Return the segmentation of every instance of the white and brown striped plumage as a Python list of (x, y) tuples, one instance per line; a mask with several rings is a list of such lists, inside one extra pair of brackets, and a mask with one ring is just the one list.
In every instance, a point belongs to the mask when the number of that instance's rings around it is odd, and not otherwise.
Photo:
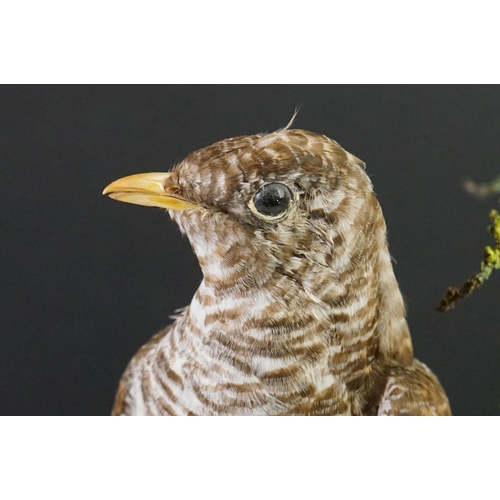
[[(450, 415), (447, 397), (433, 374), (414, 357), (404, 307), (387, 248), (385, 221), (362, 162), (325, 136), (301, 130), (284, 129), (273, 133), (227, 139), (193, 153), (167, 174), (146, 174), (115, 181), (105, 192), (122, 201), (166, 207), (192, 245), (203, 272), (203, 280), (190, 305), (166, 328), (140, 349), (127, 368), (120, 383), (113, 415)], [(267, 183), (285, 184), (291, 194), (290, 206), (282, 216), (273, 219), (259, 214), (253, 203), (255, 193)]]

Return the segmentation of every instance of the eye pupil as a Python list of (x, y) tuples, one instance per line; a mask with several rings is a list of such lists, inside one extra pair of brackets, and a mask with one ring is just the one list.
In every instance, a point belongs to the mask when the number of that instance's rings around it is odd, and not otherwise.
[(286, 211), (289, 205), (291, 198), (290, 190), (282, 184), (278, 183), (272, 183), (264, 186), (257, 192), (254, 198), (254, 204), (256, 209), (262, 214), (268, 216), (276, 216), (280, 215)]

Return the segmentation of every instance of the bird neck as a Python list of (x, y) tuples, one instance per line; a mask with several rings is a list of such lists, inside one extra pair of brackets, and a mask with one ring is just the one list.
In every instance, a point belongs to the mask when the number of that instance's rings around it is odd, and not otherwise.
[[(375, 203), (370, 223), (349, 246), (349, 233), (332, 234), (329, 239), (334, 244), (330, 253), (314, 252), (285, 255), (285, 247), (255, 247), (258, 243), (251, 233), (235, 232), (230, 219), (221, 215), (205, 217), (203, 212), (181, 221), (199, 261), (204, 277), (190, 305), (174, 325), (175, 336), (187, 359), (195, 359), (196, 365), (189, 373), (200, 380), (219, 380), (219, 384), (230, 386), (257, 381), (265, 386), (268, 393), (282, 401), (281, 390), (287, 394), (304, 391), (313, 383), (315, 392), (325, 385), (332, 387), (331, 376), (344, 387), (359, 389), (370, 379), (373, 364), (382, 356), (406, 364), (411, 364), (413, 357), (402, 297), (395, 278), (386, 242), (386, 228), (379, 206)], [(341, 401), (342, 397), (337, 394), (334, 399)]]
[[(412, 362), (411, 342), (404, 315), (404, 305), (394, 275), (385, 239), (385, 226), (381, 226), (378, 237), (367, 253), (340, 274), (338, 268), (327, 269), (311, 261), (304, 262), (299, 274), (292, 266), (269, 265), (274, 260), (267, 254), (263, 273), (261, 265), (246, 261), (240, 266), (235, 259), (236, 254), (212, 264), (208, 257), (201, 261), (204, 277), (188, 308), (176, 319), (172, 334), (160, 345), (165, 357), (183, 378), (185, 393), (183, 401), (196, 413), (219, 412), (253, 414), (346, 414), (361, 413), (373, 389), (380, 356), (408, 364)], [(224, 264), (231, 263), (231, 271)]]
[(217, 248), (206, 243), (195, 247), (204, 277), (185, 316), (186, 330), (194, 336), (203, 334), (205, 344), (210, 335), (225, 335), (232, 346), (241, 341), (250, 346), (262, 343), (270, 356), (284, 349), (295, 356), (293, 339), (300, 338), (304, 341), (324, 343), (344, 352), (347, 345), (363, 341), (369, 344), (365, 355), (371, 359), (378, 351), (385, 357), (407, 365), (413, 361), (411, 339), (405, 317), (405, 307), (394, 273), (386, 241), (386, 229), (383, 216), (377, 203), (377, 215), (374, 219), (372, 245), (364, 245), (364, 253), (346, 258), (340, 246), (332, 262), (321, 262), (313, 257), (299, 259), (294, 257), (285, 263), (274, 258), (271, 251), (253, 249), (249, 252), (243, 244), (229, 246), (223, 255), (217, 254)]
[[(350, 270), (349, 276), (337, 276), (333, 270), (319, 269), (316, 263), (311, 263), (298, 274), (290, 269), (284, 270), (278, 266), (264, 276), (257, 271), (242, 274), (242, 279), (226, 280), (215, 280), (213, 274), (205, 276), (182, 320), (181, 330), (212, 360), (221, 357), (257, 375), (261, 375), (292, 362), (300, 365), (302, 374), (308, 377), (314, 372), (320, 379), (323, 373), (330, 373), (333, 367), (340, 367), (347, 360), (346, 353), (352, 353), (356, 361), (350, 367), (352, 376), (364, 370), (374, 359), (378, 344), (376, 332), (379, 314), (376, 272), (373, 263), (367, 262), (365, 266), (357, 266)], [(360, 342), (365, 343), (361, 349)]]

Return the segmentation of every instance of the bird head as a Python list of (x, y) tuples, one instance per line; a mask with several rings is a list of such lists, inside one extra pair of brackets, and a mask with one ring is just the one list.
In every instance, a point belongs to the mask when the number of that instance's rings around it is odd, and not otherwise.
[(394, 278), (385, 240), (385, 223), (370, 181), (364, 170), (364, 163), (326, 136), (302, 130), (283, 129), (273, 133), (239, 137), (223, 140), (189, 155), (168, 173), (150, 173), (134, 175), (117, 180), (103, 191), (114, 199), (135, 204), (165, 208), (187, 236), (200, 263), (205, 281), (229, 292), (236, 289), (241, 293), (250, 293), (272, 282), (277, 298), (283, 298), (291, 289), (307, 295), (311, 301), (328, 306), (348, 306), (347, 299), (369, 292), (379, 308), (386, 297), (387, 317), (404, 317), (404, 307)]
[[(136, 204), (166, 208), (190, 241), (204, 271), (208, 273), (207, 262), (216, 265), (222, 270), (229, 261), (233, 264), (237, 257), (241, 265), (254, 267), (255, 261), (270, 260), (273, 266), (293, 273), (299, 262), (321, 266), (316, 271), (342, 272), (350, 265), (359, 262), (369, 246), (367, 239), (372, 235), (378, 205), (373, 194), (371, 183), (364, 171), (364, 164), (333, 141), (324, 136), (300, 130), (282, 130), (271, 134), (239, 137), (222, 141), (193, 153), (167, 173), (150, 173), (134, 175), (120, 179), (109, 185), (104, 192), (114, 199)], [(341, 256), (347, 248), (352, 250)]]

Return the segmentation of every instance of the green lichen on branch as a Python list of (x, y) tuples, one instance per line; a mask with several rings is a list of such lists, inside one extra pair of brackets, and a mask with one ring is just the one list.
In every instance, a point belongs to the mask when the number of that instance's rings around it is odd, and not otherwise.
[[(500, 269), (500, 215), (496, 210), (492, 210), (489, 215), (493, 225), (488, 227), (488, 231), (492, 234), (495, 240), (495, 247), (486, 246), (484, 250), (484, 259), (481, 263), (479, 271), (469, 278), (461, 288), (448, 288), (446, 295), (441, 301), (437, 310), (443, 312), (447, 311), (455, 307), (456, 302), (469, 296), (472, 292), (483, 284), (491, 275), (494, 269)], [(499, 182), (499, 190), (500, 188), (500, 180)]]

